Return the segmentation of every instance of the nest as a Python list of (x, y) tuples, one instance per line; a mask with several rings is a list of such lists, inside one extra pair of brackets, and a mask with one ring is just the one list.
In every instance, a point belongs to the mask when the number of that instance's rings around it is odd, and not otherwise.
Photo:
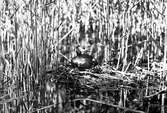
[[(138, 67), (134, 67), (132, 71), (126, 72), (118, 71), (111, 66), (106, 64), (102, 66), (97, 66), (85, 71), (80, 71), (77, 69), (73, 69), (66, 66), (60, 66), (55, 70), (51, 70), (46, 72), (46, 76), (45, 77), (46, 83), (50, 83), (57, 91), (62, 90), (64, 91), (63, 95), (66, 101), (64, 105), (61, 105), (67, 108), (67, 103), (71, 103), (70, 106), (71, 106), (73, 102), (75, 103), (79, 102), (81, 104), (75, 105), (80, 107), (74, 107), (73, 105), (73, 110), (80, 112), (79, 110), (83, 110), (88, 112), (101, 112), (104, 110), (115, 112), (121, 111), (134, 112), (142, 113), (148, 109), (148, 104), (150, 101), (154, 104), (160, 106), (159, 98), (158, 95), (166, 92), (166, 90), (161, 90), (159, 89), (161, 81), (159, 76), (156, 72), (148, 71), (144, 69)], [(91, 108), (88, 106), (92, 106)]]

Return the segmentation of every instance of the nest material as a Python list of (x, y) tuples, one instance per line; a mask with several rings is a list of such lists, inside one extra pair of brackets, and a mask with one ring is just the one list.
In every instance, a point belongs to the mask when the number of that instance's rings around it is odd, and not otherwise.
[[(150, 71), (137, 67), (134, 68), (133, 71), (129, 72), (124, 72), (116, 70), (109, 65), (105, 65), (101, 66), (97, 66), (91, 69), (84, 71), (79, 71), (78, 69), (74, 69), (64, 66), (59, 66), (57, 70), (58, 71), (51, 71), (51, 73), (47, 73), (47, 77), (52, 78), (52, 82), (56, 84), (60, 88), (65, 88), (67, 93), (68, 92), (69, 92), (69, 96), (74, 96), (70, 99), (73, 101), (79, 100), (82, 101), (83, 99), (97, 103), (101, 103), (103, 106), (105, 102), (106, 107), (107, 106), (117, 107), (117, 108), (134, 112), (138, 112), (143, 113), (141, 112), (145, 110), (144, 102), (145, 104), (145, 99), (151, 100), (152, 98), (153, 97), (166, 92), (166, 90), (159, 90), (159, 85), (161, 81), (160, 78), (157, 78), (157, 72)], [(147, 91), (148, 95), (145, 95)], [(122, 96), (126, 94), (126, 97)], [(120, 103), (121, 101), (121, 105), (119, 105)], [(125, 99), (120, 99), (123, 98)], [(128, 109), (131, 108), (133, 109)]]

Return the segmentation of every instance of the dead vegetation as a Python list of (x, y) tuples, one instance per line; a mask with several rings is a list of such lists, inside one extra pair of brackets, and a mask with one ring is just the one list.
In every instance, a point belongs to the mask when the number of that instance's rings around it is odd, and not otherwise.
[[(166, 1), (160, 0), (109, 0), (0, 0), (0, 7), (0, 94), (0, 113), (65, 113), (128, 113), (166, 113), (167, 109), (166, 92), (166, 51), (167, 40), (166, 36), (167, 32), (167, 5)], [(76, 48), (78, 45), (83, 48), (85, 53), (92, 55), (98, 61), (99, 65), (85, 71), (81, 71), (70, 67), (70, 59), (76, 56)]]

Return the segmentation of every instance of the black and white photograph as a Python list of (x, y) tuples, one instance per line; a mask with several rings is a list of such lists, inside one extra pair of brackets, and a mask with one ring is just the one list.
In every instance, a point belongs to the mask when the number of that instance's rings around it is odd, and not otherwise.
[(167, 0), (0, 0), (0, 113), (167, 113)]

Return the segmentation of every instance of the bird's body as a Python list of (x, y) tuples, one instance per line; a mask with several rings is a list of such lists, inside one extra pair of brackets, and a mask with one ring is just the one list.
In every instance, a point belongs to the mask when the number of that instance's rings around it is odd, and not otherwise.
[(73, 67), (79, 68), (77, 69), (82, 70), (83, 70), (91, 68), (95, 63), (94, 64), (93, 57), (91, 55), (85, 54), (81, 54), (77, 56), (71, 59), (73, 60), (71, 60)]
[(89, 46), (83, 47), (80, 45), (79, 44), (76, 48), (76, 55), (73, 59), (72, 57), (71, 63), (74, 68), (79, 68), (77, 69), (82, 70), (89, 69), (99, 64), (99, 66), (102, 62), (104, 54), (104, 47), (100, 45), (96, 44), (94, 44), (94, 47), (92, 44), (92, 48), (87, 47)]

